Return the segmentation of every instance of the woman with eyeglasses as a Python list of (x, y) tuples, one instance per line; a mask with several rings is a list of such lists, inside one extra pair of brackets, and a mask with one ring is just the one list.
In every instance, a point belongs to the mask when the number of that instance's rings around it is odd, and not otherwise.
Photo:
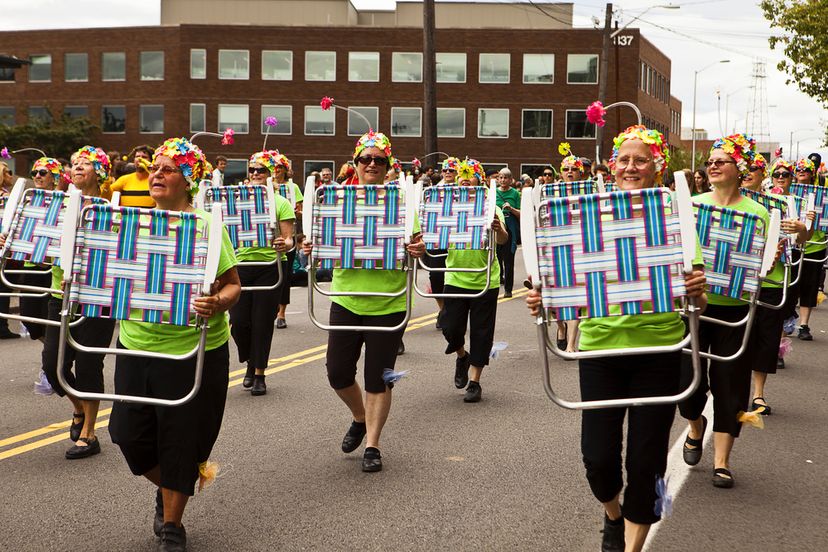
[(691, 187), (691, 191), (693, 196), (709, 192), (711, 189), (707, 174), (704, 169), (698, 168), (693, 175), (693, 183)]
[[(379, 448), (381, 433), (390, 412), (393, 382), (386, 383), (383, 375), (386, 370), (393, 371), (404, 332), (404, 328), (392, 332), (329, 331), (326, 364), (329, 383), (350, 411), (352, 422), (343, 439), (341, 447), (343, 452), (350, 453), (358, 448), (367, 435), (367, 440), (362, 462), (362, 472), (376, 472), (382, 470), (382, 456)], [(397, 326), (405, 319), (406, 303), (404, 296), (390, 297), (341, 295), (331, 297), (330, 325)], [(392, 155), (390, 140), (382, 133), (370, 132), (359, 138), (353, 156), (359, 185), (382, 185), (388, 167), (397, 165)], [(406, 274), (402, 271), (334, 269), (331, 291), (342, 292), (378, 292), (395, 293), (406, 285)], [(419, 233), (419, 226), (415, 220), (413, 240), (405, 247), (409, 255), (415, 259), (424, 255), (425, 247)], [(356, 380), (357, 364), (364, 344), (365, 349), (364, 374), (364, 392)], [(303, 245), (304, 254), (310, 255), (313, 245), (308, 239)]]
[[(771, 168), (771, 192), (786, 197), (790, 194), (790, 189), (795, 173), (794, 164), (786, 160), (779, 158), (773, 164)], [(782, 310), (783, 321), (795, 320), (798, 316), (796, 309), (799, 303), (800, 285), (797, 277), (801, 264), (799, 260), (801, 256), (801, 250), (798, 248), (793, 250), (792, 256), (794, 265), (792, 266), (790, 277), (793, 280), (798, 280), (796, 284), (788, 286), (787, 291), (786, 303)], [(780, 358), (779, 368), (784, 368), (784, 360)], [(814, 231), (809, 231), (807, 239), (810, 239)]]
[(581, 159), (573, 155), (569, 155), (561, 161), (560, 173), (563, 182), (576, 182), (584, 179), (584, 165)]
[[(671, 428), (675, 412), (675, 403), (622, 408), (583, 409), (581, 424), (581, 447), (587, 480), (594, 496), (604, 507), (603, 551), (641, 551), (652, 523), (658, 523), (656, 481), (666, 473)], [(579, 381), (582, 400), (589, 401), (630, 397), (674, 395), (679, 392), (681, 350), (667, 353), (626, 356), (611, 356), (579, 359)], [(613, 316), (588, 319), (581, 321), (580, 351), (675, 345), (684, 338), (685, 326), (678, 312), (619, 316), (620, 307), (611, 306)], [(660, 187), (669, 161), (669, 147), (660, 132), (637, 125), (628, 128), (616, 137), (609, 163), (620, 191)], [(699, 251), (694, 261), (694, 270), (685, 276), (687, 295), (696, 298), (698, 308), (705, 309), (703, 260)], [(542, 307), (540, 290), (533, 289), (527, 294), (526, 302), (533, 316), (538, 316)], [(627, 455), (622, 466), (622, 450)]]
[[(273, 290), (244, 291), (235, 306), (230, 309), (231, 333), (238, 350), (239, 362), (247, 364), (247, 370), (242, 383), (243, 387), (251, 390), (252, 397), (266, 394), (265, 370), (268, 364), (273, 336), (274, 324), (283, 294), (282, 289), (290, 286), (292, 263), (287, 271), (284, 266), (288, 259), (286, 251), (292, 248), (295, 216), (291, 203), (275, 190), (274, 195), (277, 216), (279, 223), (278, 235), (272, 242), (271, 247), (240, 247), (236, 252), (236, 258), (241, 263), (249, 262), (268, 263), (278, 259), (282, 264), (284, 282)], [(268, 177), (275, 175), (279, 153), (273, 149), (254, 153), (249, 159), (249, 184), (266, 186)], [(274, 285), (278, 279), (277, 265), (257, 266), (245, 266), (241, 264), (237, 268), (242, 287), (253, 286), (262, 287)]]
[[(800, 268), (802, 272), (799, 283), (799, 304), (800, 326), (797, 338), (803, 341), (813, 341), (813, 336), (809, 326), (812, 309), (816, 308), (821, 278), (821, 268), (823, 263), (808, 260), (821, 260), (826, 258), (826, 235), (824, 231), (815, 229), (804, 249), (804, 258)], [(816, 168), (812, 159), (804, 158), (797, 161), (795, 168), (795, 177), (798, 184), (814, 184), (816, 180)]]
[[(457, 173), (460, 162), (458, 158), (454, 157), (448, 157), (442, 162), (441, 171), (441, 179), (438, 185), (453, 185), (456, 183)], [(434, 250), (427, 252), (424, 258), (424, 263), (431, 268), (445, 268), (448, 250)], [(432, 293), (442, 294), (444, 292), (445, 276), (445, 272), (439, 271), (430, 271), (428, 274)], [(437, 304), (440, 311), (437, 318), (436, 325), (436, 329), (441, 330), (442, 326), (441, 318), (444, 306), (444, 301), (440, 298), (435, 298)]]
[[(704, 371), (700, 385), (690, 397), (679, 405), (680, 413), (689, 423), (689, 431), (683, 447), (683, 458), (685, 463), (692, 466), (700, 462), (703, 450), (703, 438), (708, 421), (702, 414), (706, 404), (708, 390), (712, 393), (714, 414), (713, 427), (714, 463), (713, 486), (720, 488), (731, 488), (735, 483), (730, 467), (730, 453), (741, 428), (740, 413), (748, 410), (750, 405), (751, 366), (748, 354), (743, 354), (730, 362), (709, 361), (709, 367)], [(694, 202), (724, 207), (756, 215), (761, 217), (766, 234), (770, 218), (767, 210), (757, 202), (742, 195), (740, 188), (756, 158), (756, 141), (739, 133), (715, 141), (705, 164), (713, 191), (695, 197)], [(746, 326), (730, 327), (701, 320), (699, 327), (700, 350), (722, 356), (732, 355), (740, 349)], [(750, 309), (744, 301), (708, 292), (707, 317), (733, 323), (744, 319)], [(692, 378), (691, 360), (687, 356), (683, 363), (683, 385), (688, 385)]]

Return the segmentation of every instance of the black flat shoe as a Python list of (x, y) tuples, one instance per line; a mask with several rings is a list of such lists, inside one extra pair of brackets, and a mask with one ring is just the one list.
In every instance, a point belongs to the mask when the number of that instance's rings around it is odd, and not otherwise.
[(160, 488), (157, 489), (156, 498), (155, 513), (153, 523), (153, 531), (156, 537), (160, 537), (161, 531), (163, 527), (164, 523), (163, 510), (163, 501), (162, 492)]
[(776, 364), (777, 369), (785, 369), (786, 367), (785, 362), (783, 358), (778, 358), (777, 361), (777, 366)]
[(366, 447), (363, 458), (362, 465), (362, 472), (377, 472), (382, 470), (382, 459), (379, 449), (372, 447)]
[(282, 318), (277, 318), (276, 321), (276, 328), (279, 329), (283, 329), (287, 328), (286, 319)]
[(267, 388), (264, 375), (255, 375), (253, 379), (253, 385), (251, 391), (251, 396), (261, 396), (267, 394)]
[[(698, 439), (693, 439), (689, 437), (689, 432), (683, 447), (683, 460), (687, 465), (694, 466), (698, 464), (702, 456), (704, 435), (708, 422), (706, 417), (702, 416), (703, 426), (702, 436)], [(695, 448), (688, 448), (687, 445), (694, 447)]]
[(623, 517), (611, 522), (605, 513), (604, 518), (604, 523), (602, 539), (601, 552), (624, 552), (625, 548), (625, 533), (624, 535), (625, 526)]
[[(73, 413), (73, 419), (69, 429), (69, 438), (72, 442), (76, 442), (79, 440), (81, 431), (83, 427), (85, 420), (85, 413)], [(79, 419), (79, 422), (75, 423), (74, 419)]]
[(8, 329), (7, 328), (4, 330), (0, 331), (0, 339), (6, 340), (7, 339), (17, 339), (21, 337), (20, 335), (12, 332)]
[(348, 453), (352, 452), (360, 446), (367, 432), (366, 424), (353, 421), (343, 439), (341, 447), (343, 452)]
[(467, 386), (469, 381), (468, 374), (470, 366), (470, 356), (468, 353), (462, 357), (456, 359), (456, 366), (454, 380), (455, 387), (459, 389), (463, 389)]
[(735, 483), (732, 474), (728, 469), (722, 468), (715, 468), (714, 471), (714, 475), (712, 479), (713, 485), (718, 488), (732, 488)]
[(242, 384), (244, 388), (248, 389), (252, 387), (254, 382), (253, 380), (255, 373), (255, 369), (248, 365)]
[(76, 444), (66, 451), (65, 455), (66, 459), (80, 459), (89, 457), (100, 453), (101, 449), (99, 441), (96, 437), (92, 440), (86, 438), (80, 438), (77, 440), (88, 444), (85, 446), (80, 446)]
[[(760, 415), (766, 416), (771, 415), (772, 411), (771, 407), (765, 401), (764, 397), (757, 397), (753, 399), (751, 407), (753, 411), (760, 410)], [(760, 400), (762, 401), (762, 403), (756, 402)]]
[(481, 387), (479, 383), (474, 381), (470, 381), (467, 388), (464, 396), (463, 401), (467, 403), (475, 403), (481, 400), (482, 391)]
[(397, 354), (397, 356), (403, 355), (405, 352), (405, 347), (404, 342), (401, 341), (398, 347)]
[(186, 549), (186, 532), (183, 525), (178, 527), (174, 523), (170, 522), (164, 524), (160, 532), (160, 539), (157, 550), (160, 552), (184, 552)]

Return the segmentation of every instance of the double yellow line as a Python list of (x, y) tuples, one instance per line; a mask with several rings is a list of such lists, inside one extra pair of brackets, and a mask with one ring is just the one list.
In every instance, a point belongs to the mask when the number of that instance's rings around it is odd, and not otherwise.
[[(25, 443), (0, 452), (0, 461), (25, 453), (68, 439), (66, 431), (71, 424), (71, 419), (55, 423), (33, 430), (0, 440), (0, 450), (19, 443)], [(269, 368), (264, 372), (268, 375), (313, 362), (325, 358), (328, 345), (320, 345), (281, 357), (269, 360), (268, 364)], [(411, 319), (405, 331), (410, 332), (429, 325), (436, 321), (437, 312)], [(95, 426), (97, 430), (107, 427), (112, 408), (107, 408), (99, 411)], [(228, 387), (232, 388), (241, 384), (246, 368), (229, 372), (230, 379)], [(526, 294), (526, 290), (519, 290), (514, 292), (513, 299)], [(502, 296), (498, 299), (499, 303), (511, 300)], [(39, 436), (43, 438), (31, 441)]]

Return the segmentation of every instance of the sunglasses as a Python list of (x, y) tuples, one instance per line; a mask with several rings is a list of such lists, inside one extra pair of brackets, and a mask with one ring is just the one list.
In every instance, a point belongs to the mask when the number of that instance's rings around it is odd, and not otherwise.
[(554, 175), (554, 173), (550, 173), (552, 172), (548, 173), (543, 173), (543, 176), (546, 177), (553, 177)]
[(562, 172), (575, 172), (577, 169), (574, 167), (564, 167), (563, 169), (562, 167)]
[(39, 170), (32, 170), (31, 172), (31, 176), (34, 177), (38, 176), (45, 177), (48, 173), (49, 175), (49, 171), (45, 169), (41, 169)]
[(454, 173), (458, 172), (454, 169), (443, 169), (443, 171), (441, 172), (448, 173)]
[(354, 160), (358, 163), (362, 165), (369, 166), (372, 162), (378, 166), (388, 166), (388, 157), (372, 156), (359, 156)]
[(257, 174), (264, 175), (269, 174), (269, 170), (265, 167), (249, 167), (248, 170), (248, 174)]
[(753, 166), (749, 168), (750, 172), (756, 172), (762, 170), (760, 167), (756, 166)]
[(793, 175), (789, 172), (774, 172), (773, 174), (772, 172), (772, 177), (777, 179), (784, 178), (788, 178), (792, 176)]
[(710, 160), (703, 163), (706, 168), (714, 167), (719, 170), (727, 164), (732, 164), (736, 165), (736, 162), (731, 160)]
[(797, 170), (796, 168), (796, 173), (802, 173), (811, 172), (811, 170), (810, 169), (798, 168)]

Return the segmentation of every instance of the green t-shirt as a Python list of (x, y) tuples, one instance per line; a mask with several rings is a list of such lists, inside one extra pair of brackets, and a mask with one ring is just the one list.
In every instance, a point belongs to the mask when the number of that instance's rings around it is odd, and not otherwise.
[[(496, 193), (496, 206), (502, 209), (504, 204), (505, 203), (509, 203), (511, 207), (518, 209), (520, 208), (521, 200), (521, 196), (520, 191), (512, 187), (505, 191), (501, 190), (498, 186)], [(512, 216), (509, 211), (504, 211), (504, 217), (508, 218)]]
[(819, 242), (824, 241), (826, 235), (824, 231), (820, 230), (815, 230), (810, 240), (806, 244), (804, 250), (804, 254), (809, 254), (825, 250), (828, 245), (824, 244), (812, 243), (810, 242)]
[[(240, 247), (236, 252), (236, 259), (240, 262), (271, 262), (277, 258), (277, 253), (275, 249), (267, 247)], [(274, 194), (278, 221), (291, 221), (295, 220), (295, 213), (289, 200), (278, 194)], [(281, 260), (286, 260), (287, 256), (282, 254)], [(279, 227), (276, 232), (280, 232)]]
[[(446, 261), (446, 268), (485, 268), (488, 264), (489, 250), (458, 250), (450, 247)], [(445, 284), (465, 289), (476, 290), (482, 290), (486, 284), (486, 272), (445, 272)], [(500, 284), (500, 267), (496, 257), (492, 264), (489, 289), (498, 288)], [(500, 207), (496, 207), (496, 215), (505, 228), (504, 214)]]
[[(200, 334), (198, 328), (134, 321), (120, 321), (120, 328), (119, 339), (126, 348), (133, 350), (139, 350), (170, 354), (183, 354), (189, 352), (197, 345)], [(230, 332), (227, 312), (217, 313), (208, 320), (209, 328), (207, 334), (206, 350), (212, 350), (218, 348), (229, 340)], [(237, 262), (229, 236), (225, 228), (223, 233), (219, 263), (217, 273), (218, 277), (238, 264)], [(198, 214), (203, 215), (209, 222), (211, 218), (210, 214), (200, 210), (195, 210)]]
[[(737, 203), (725, 206), (721, 206), (716, 203), (713, 198), (713, 192), (709, 192), (693, 197), (694, 201), (699, 203), (718, 206), (757, 215), (763, 220), (764, 228), (764, 234), (766, 237), (770, 218), (769, 213), (762, 205), (747, 197), (741, 196)], [(745, 305), (744, 301), (708, 292), (708, 304), (726, 306), (738, 306)], [(708, 262), (712, 263), (712, 259), (705, 259), (706, 263), (706, 269), (709, 269)]]

